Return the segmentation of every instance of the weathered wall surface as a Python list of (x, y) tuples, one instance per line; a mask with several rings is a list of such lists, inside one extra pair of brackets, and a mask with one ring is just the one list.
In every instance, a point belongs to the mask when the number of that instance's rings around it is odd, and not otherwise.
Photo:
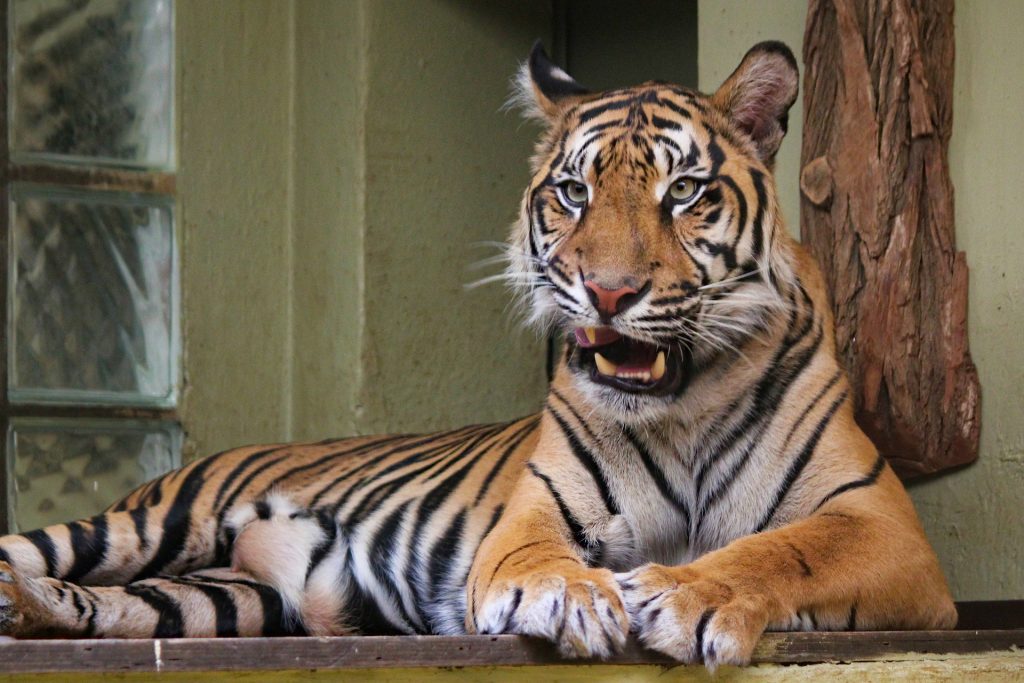
[[(739, 64), (746, 51), (756, 43), (767, 40), (779, 40), (788, 45), (800, 63), (807, 0), (769, 0), (765, 2), (750, 2), (746, 0), (700, 0), (698, 7), (698, 87), (705, 92), (714, 92)], [(799, 233), (799, 168), (800, 146), (798, 136), (802, 126), (802, 101), (798, 100), (789, 112), (789, 135), (784, 139), (776, 160), (776, 177), (782, 209), (789, 231), (796, 237)]]
[(970, 271), (969, 324), (971, 350), (978, 368), (982, 391), (982, 427), (979, 462), (961, 471), (912, 488), (911, 492), (927, 530), (940, 555), (957, 596), (964, 599), (1024, 597), (1024, 336), (1024, 282), (1018, 273), (1024, 256), (1024, 219), (1017, 203), (1024, 180), (1024, 167), (1020, 162), (1024, 138), (1024, 93), (1009, 75), (1024, 73), (1024, 49), (1017, 28), (1024, 23), (1024, 5), (1017, 3), (983, 3), (962, 1), (956, 5), (956, 70), (950, 162), (954, 190), (958, 249), (965, 250)]
[[(1024, 94), (1006, 76), (1024, 70), (1024, 51), (1014, 28), (1024, 22), (1024, 6), (1000, 3), (958, 2), (956, 10), (956, 67), (950, 166), (954, 185), (958, 248), (966, 252), (970, 271), (969, 312), (970, 347), (980, 375), (983, 394), (981, 452), (978, 463), (965, 469), (910, 488), (927, 533), (934, 544), (958, 599), (1020, 598), (1024, 593), (1024, 530), (1021, 513), (1024, 508), (1024, 418), (1024, 283), (1016, 274), (1024, 249), (1020, 212), (1012, 203), (1024, 181), (1024, 170), (1019, 163), (1024, 125)], [(703, 0), (699, 9), (699, 64), (701, 89), (714, 89), (751, 45), (763, 39), (782, 39), (799, 56), (807, 4), (799, 0), (748, 3), (740, 1)], [(799, 145), (796, 137), (802, 126), (799, 115), (790, 119), (791, 139), (784, 142), (777, 168), (782, 205), (795, 235), (797, 223)]]
[(515, 417), (539, 408), (545, 386), (543, 342), (514, 323), (507, 311), (508, 294), (500, 283), (467, 292), (462, 285), (482, 275), (466, 267), (498, 251), (476, 243), (503, 240), (516, 214), (536, 130), (500, 110), (508, 92), (508, 79), (537, 36), (551, 40), (551, 4), (543, 0), (483, 5), (468, 0), (305, 2), (183, 0), (177, 4), (180, 161), (179, 186), (183, 264), (186, 388), (182, 411), (192, 457), (245, 443), (397, 430), (418, 431)]
[(183, 324), (186, 379), (182, 415), (191, 441), (203, 455), (232, 445), (278, 439), (288, 432), (287, 413), (280, 408), (289, 393), (289, 208), (291, 41), (291, 5), (270, 0), (188, 0), (177, 4), (177, 51), (179, 154), (178, 192), (179, 196), (178, 228), (182, 246)]
[(538, 36), (550, 40), (550, 3), (539, 0), (511, 3), (387, 1), (367, 3), (366, 101), (365, 105), (364, 330), (359, 431), (414, 431), (509, 419), (539, 409), (546, 383), (543, 346), (534, 333), (525, 331), (508, 315), (509, 294), (498, 282), (468, 291), (463, 285), (497, 269), (473, 271), (466, 267), (499, 251), (482, 243), (503, 241), (518, 212), (518, 199), (529, 178), (527, 162), (536, 130), (519, 122), (516, 114), (499, 111), (508, 94), (508, 79)]

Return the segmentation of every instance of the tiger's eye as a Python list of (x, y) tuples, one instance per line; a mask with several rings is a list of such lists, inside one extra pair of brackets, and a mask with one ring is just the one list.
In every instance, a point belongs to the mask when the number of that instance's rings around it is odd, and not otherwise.
[(669, 194), (672, 199), (676, 201), (685, 201), (693, 197), (698, 189), (698, 185), (693, 179), (687, 178), (681, 178), (673, 182), (669, 189)]
[(587, 202), (588, 198), (588, 190), (585, 184), (575, 181), (570, 180), (565, 182), (561, 186), (564, 197), (569, 203), (575, 206), (581, 206)]

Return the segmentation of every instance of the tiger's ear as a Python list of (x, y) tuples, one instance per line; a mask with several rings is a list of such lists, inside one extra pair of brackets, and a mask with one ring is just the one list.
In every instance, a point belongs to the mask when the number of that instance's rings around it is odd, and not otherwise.
[(538, 39), (533, 46), (527, 61), (521, 66), (514, 82), (514, 90), (511, 103), (522, 109), (527, 117), (544, 122), (551, 122), (557, 119), (566, 108), (579, 101), (580, 97), (590, 92), (558, 66), (551, 62), (542, 45)]
[(757, 148), (760, 157), (766, 164), (771, 165), (787, 130), (788, 111), (796, 99), (799, 86), (799, 71), (794, 55), (785, 44), (774, 40), (757, 44), (747, 52), (740, 64), (711, 98), (714, 105), (729, 116), (739, 129), (751, 137)]

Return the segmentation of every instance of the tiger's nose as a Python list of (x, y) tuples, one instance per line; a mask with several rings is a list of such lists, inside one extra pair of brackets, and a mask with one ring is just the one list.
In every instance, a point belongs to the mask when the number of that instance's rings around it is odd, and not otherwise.
[(598, 284), (593, 280), (585, 280), (584, 285), (591, 301), (601, 318), (606, 324), (611, 318), (625, 311), (640, 301), (647, 294), (651, 285), (650, 280), (639, 289), (628, 286), (623, 286), (616, 289), (607, 289)]

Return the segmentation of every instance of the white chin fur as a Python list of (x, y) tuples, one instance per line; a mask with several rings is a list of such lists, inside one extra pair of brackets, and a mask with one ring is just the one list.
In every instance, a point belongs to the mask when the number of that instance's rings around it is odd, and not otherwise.
[(671, 409), (672, 402), (671, 397), (636, 394), (632, 394), (593, 382), (585, 373), (570, 370), (574, 386), (584, 399), (594, 410), (600, 416), (613, 419), (628, 426), (641, 426), (659, 421), (668, 415)]

